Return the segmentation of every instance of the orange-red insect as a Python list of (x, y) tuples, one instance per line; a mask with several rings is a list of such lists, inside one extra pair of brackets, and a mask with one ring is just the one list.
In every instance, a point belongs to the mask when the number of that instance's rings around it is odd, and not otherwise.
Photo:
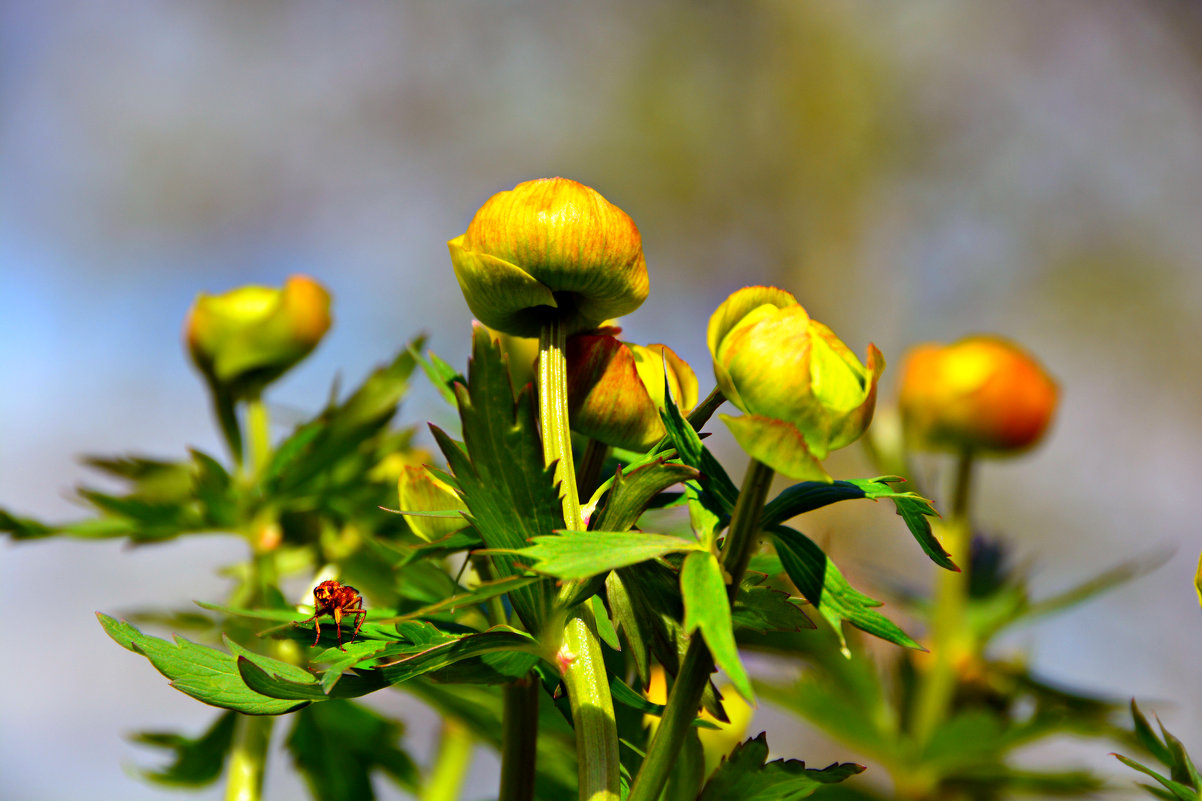
[(337, 626), (339, 650), (344, 650), (341, 641), (341, 622), (344, 616), (355, 617), (355, 627), (349, 642), (352, 643), (357, 635), (367, 614), (362, 606), (363, 602), (362, 596), (354, 587), (340, 584), (337, 580), (327, 580), (318, 585), (313, 592), (315, 600), (315, 614), (301, 623), (314, 622), (316, 628), (315, 647), (320, 640), (320, 617), (327, 614), (332, 616)]

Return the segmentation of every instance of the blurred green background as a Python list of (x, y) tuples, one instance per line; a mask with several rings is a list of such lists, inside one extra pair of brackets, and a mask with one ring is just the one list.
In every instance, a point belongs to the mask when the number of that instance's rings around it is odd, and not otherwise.
[[(632, 341), (670, 343), (712, 387), (703, 327), (727, 293), (750, 282), (782, 285), (861, 354), (870, 340), (886, 353), (884, 410), (905, 348), (983, 330), (1014, 337), (1039, 355), (1063, 384), (1063, 404), (1049, 441), (1031, 456), (982, 471), (981, 522), (1013, 538), (1039, 589), (1053, 592), (1127, 557), (1172, 553), (1164, 567), (1087, 606), (1009, 639), (1047, 678), (1139, 700), (1197, 752), (1202, 750), (1202, 621), (1190, 583), (1201, 544), (1196, 489), (1202, 435), (1202, 5), (1177, 2), (883, 2), (341, 3), (336, 2), (0, 2), (0, 468), (0, 505), (37, 516), (69, 517), (68, 490), (85, 476), (75, 457), (130, 449), (171, 457), (188, 444), (219, 451), (201, 384), (183, 356), (178, 330), (193, 295), (308, 272), (333, 290), (336, 326), (314, 357), (268, 396), (283, 423), (319, 407), (335, 375), (354, 381), (421, 330), (440, 355), (459, 365), (467, 355), (469, 316), (451, 272), (446, 247), (488, 195), (531, 177), (564, 175), (592, 185), (633, 216), (643, 233), (653, 294), (624, 324)], [(105, 637), (91, 614), (221, 596), (216, 567), (241, 557), (240, 541), (216, 537), (131, 551), (115, 543), (0, 544), (0, 583), (9, 602), (0, 672), (0, 796), (11, 799), (164, 797), (121, 771), (146, 756), (120, 738), (135, 729), (200, 729), (211, 715)], [(934, 572), (887, 509), (856, 518), (823, 516), (808, 529), (862, 585), (886, 574), (923, 586)], [(772, 726), (778, 751), (819, 764), (856, 757), (764, 710), (753, 725)], [(1131, 780), (1098, 742), (1033, 756), (1093, 766)], [(425, 387), (408, 402), (406, 421), (449, 417)], [(300, 788), (278, 765), (268, 797), (295, 798)], [(419, 715), (408, 739), (419, 757), (428, 750), (430, 718)], [(837, 475), (863, 474), (866, 465), (852, 453), (832, 462)], [(473, 779), (481, 789), (495, 780), (495, 762), (483, 759)], [(726, 436), (713, 439), (738, 464)]]

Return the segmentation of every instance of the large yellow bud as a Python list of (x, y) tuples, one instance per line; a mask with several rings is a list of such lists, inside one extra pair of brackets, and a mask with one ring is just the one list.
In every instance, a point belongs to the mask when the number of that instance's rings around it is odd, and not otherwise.
[(538, 336), (545, 321), (558, 316), (566, 333), (594, 328), (603, 320), (628, 314), (638, 308), (648, 295), (649, 284), (639, 231), (629, 216), (588, 186), (563, 178), (531, 180), (491, 197), (477, 212), (464, 234), (448, 242), (453, 268), (472, 315), (491, 328), (515, 336)]

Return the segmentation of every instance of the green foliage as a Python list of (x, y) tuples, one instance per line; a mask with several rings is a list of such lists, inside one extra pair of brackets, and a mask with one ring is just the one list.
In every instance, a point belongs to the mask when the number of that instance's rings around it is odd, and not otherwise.
[(360, 799), (371, 801), (376, 798), (370, 777), (374, 771), (380, 771), (408, 790), (415, 791), (421, 782), (418, 768), (406, 752), (399, 746), (402, 729), (400, 725), (352, 701), (335, 701), (305, 708), (298, 713), (286, 743), (298, 771), (303, 775), (316, 799)]
[[(490, 549), (517, 551), (533, 538), (563, 528), (563, 517), (552, 468), (544, 467), (531, 392), (523, 391), (515, 401), (500, 350), (482, 326), (474, 328), (473, 355), (469, 365), (467, 385), (456, 385), (464, 439), (462, 447), (439, 429), (432, 428), (453, 475), (454, 484), (468, 508), (468, 520)], [(510, 593), (516, 612), (530, 631), (537, 631), (550, 608), (551, 592), (545, 581)], [(521, 570), (516, 558), (501, 554), (491, 560), (497, 576), (513, 575)]]
[(808, 769), (802, 761), (780, 759), (767, 762), (768, 748), (765, 735), (761, 733), (758, 737), (746, 741), (734, 750), (709, 780), (698, 801), (795, 801), (808, 797), (824, 785), (838, 783), (863, 771), (865, 767), (852, 763), (834, 764), (822, 769)]
[(235, 713), (228, 711), (220, 714), (209, 728), (199, 737), (192, 739), (173, 733), (165, 732), (144, 732), (133, 736), (133, 742), (170, 751), (175, 755), (172, 763), (159, 770), (141, 770), (139, 774), (151, 782), (176, 787), (201, 787), (215, 782), (221, 775), (233, 738), (236, 721)]
[[(764, 504), (772, 472), (754, 461), (741, 491), (698, 430), (723, 402), (715, 392), (686, 420), (666, 392), (663, 441), (644, 453), (616, 451), (586, 509), (588, 530), (566, 530), (556, 466), (545, 464), (534, 390), (514, 392), (502, 348), (477, 326), (465, 375), (435, 356), (421, 357), (419, 338), (343, 397), (334, 390), (320, 412), (272, 444), (263, 407), (218, 397), (219, 426), (235, 449), (228, 463), (195, 449), (176, 461), (133, 455), (89, 458), (88, 464), (121, 490), (79, 489), (92, 517), (52, 524), (0, 510), (0, 529), (19, 541), (61, 535), (85, 539), (121, 537), (139, 545), (196, 533), (226, 532), (246, 541), (247, 559), (227, 569), (233, 588), (225, 603), (199, 603), (204, 612), (153, 611), (134, 618), (142, 623), (191, 632), (197, 639), (151, 637), (129, 622), (99, 614), (100, 625), (121, 646), (144, 657), (182, 693), (224, 710), (200, 736), (142, 733), (135, 741), (167, 752), (169, 764), (142, 773), (150, 781), (187, 788), (214, 782), (231, 759), (265, 762), (271, 721), (241, 716), (284, 716), (285, 744), (315, 798), (374, 798), (373, 778), (381, 774), (418, 795), (429, 787), (402, 745), (403, 723), (355, 700), (386, 690), (412, 693), (482, 744), (539, 757), (521, 768), (535, 799), (570, 799), (598, 768), (597, 755), (575, 747), (604, 728), (619, 742), (622, 784), (637, 796), (680, 801), (787, 801), (809, 797), (878, 799), (871, 783), (841, 783), (864, 769), (848, 762), (816, 771), (793, 759), (770, 760), (764, 735), (739, 744), (716, 769), (698, 730), (741, 739), (738, 697), (721, 694), (709, 675), (718, 668), (741, 697), (775, 703), (881, 766), (905, 798), (1080, 795), (1102, 786), (1092, 773), (1059, 768), (1025, 769), (1016, 757), (1019, 749), (1065, 733), (1124, 738), (1112, 724), (1113, 701), (1045, 682), (1018, 659), (996, 659), (989, 648), (999, 631), (1072, 606), (1146, 569), (1129, 562), (1055, 596), (1034, 601), (1000, 545), (958, 543), (967, 520), (941, 521), (931, 502), (893, 477), (795, 483)], [(961, 581), (952, 652), (930, 653), (880, 610), (883, 603), (856, 589), (818, 545), (790, 524), (797, 516), (848, 500), (888, 500), (945, 582)], [(413, 429), (395, 427), (398, 410), (418, 366), (459, 413), (460, 433), (431, 428), (446, 468), (428, 468), (459, 495), (467, 527), (429, 543), (417, 537), (395, 507), (397, 478), (407, 466), (430, 463), (431, 455), (413, 449)], [(1135, 737), (1169, 772), (1165, 776), (1124, 756), (1118, 759), (1159, 782), (1148, 791), (1164, 799), (1198, 799), (1198, 773), (1178, 740), (1162, 728), (1157, 737), (1134, 704)], [(353, 617), (343, 615), (341, 630), (326, 615), (317, 643), (313, 615), (288, 602), (281, 587), (333, 578), (362, 596), (367, 618), (352, 638)], [(746, 668), (748, 649), (780, 655), (805, 668), (795, 681), (756, 682)], [(897, 581), (898, 608), (935, 630), (944, 607)], [(563, 637), (565, 618), (582, 622), (597, 643)], [(661, 671), (673, 693), (665, 704), (647, 698)], [(589, 662), (592, 697), (580, 703), (578, 666)], [(675, 740), (666, 751), (651, 740), (647, 716)], [(649, 794), (638, 782), (651, 768), (667, 775)], [(903, 648), (864, 649), (861, 632)], [(946, 667), (946, 697), (930, 694), (940, 666)], [(596, 703), (608, 686), (612, 711)], [(514, 714), (515, 697), (531, 704)]]
[[(105, 632), (122, 646), (149, 659), (154, 667), (171, 681), (173, 687), (205, 703), (253, 715), (274, 715), (294, 711), (306, 705), (306, 701), (288, 700), (264, 695), (253, 690), (244, 683), (238, 669), (238, 656), (194, 643), (178, 636), (175, 643), (143, 634), (133, 626), (105, 615), (97, 614)], [(290, 677), (294, 681), (314, 680), (311, 675), (295, 666), (257, 655), (242, 654), (267, 672)]]
[(533, 537), (531, 546), (516, 552), (537, 572), (561, 579), (584, 579), (669, 554), (697, 551), (699, 547), (696, 542), (665, 535), (630, 532), (586, 531), (562, 531), (555, 535)]
[(905, 647), (920, 648), (918, 644), (897, 626), (874, 609), (882, 604), (853, 589), (832, 561), (810, 540), (801, 533), (780, 525), (770, 528), (778, 554), (786, 572), (802, 594), (832, 625), (842, 640), (840, 624), (845, 621), (870, 634)]
[(1117, 753), (1113, 755), (1125, 765), (1156, 780), (1161, 787), (1140, 784), (1148, 793), (1159, 798), (1180, 801), (1197, 801), (1202, 798), (1202, 778), (1181, 742), (1159, 723), (1160, 738), (1154, 731), (1134, 700), (1129, 704), (1137, 740), (1155, 759), (1169, 771), (1168, 777), (1132, 759)]
[(710, 552), (695, 551), (686, 556), (681, 571), (681, 589), (685, 612), (684, 623), (685, 634), (700, 632), (713, 658), (715, 665), (726, 673), (739, 693), (750, 702), (754, 703), (754, 696), (749, 679), (739, 657), (734, 638), (730, 606), (725, 602), (726, 586), (717, 558)]

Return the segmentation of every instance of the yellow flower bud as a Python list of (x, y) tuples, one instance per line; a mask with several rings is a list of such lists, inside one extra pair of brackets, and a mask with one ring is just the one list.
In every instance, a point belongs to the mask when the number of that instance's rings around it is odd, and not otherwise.
[(567, 333), (588, 329), (607, 319), (631, 313), (647, 298), (649, 285), (640, 234), (630, 217), (588, 186), (563, 178), (531, 180), (491, 197), (475, 215), (464, 234), (448, 242), (453, 268), (472, 314), (489, 328), (516, 336), (537, 336), (546, 320), (557, 315)]
[(753, 457), (793, 479), (831, 480), (819, 463), (829, 452), (854, 442), (870, 424), (875, 406), (877, 381), (886, 364), (874, 344), (868, 347), (867, 366), (827, 327), (811, 319), (790, 293), (772, 287), (747, 287), (732, 294), (712, 315), (706, 337), (713, 358), (716, 381), (726, 397), (747, 415), (737, 418), (722, 416), (741, 446)]
[[(398, 481), (398, 493), (401, 512), (465, 511), (466, 507), (452, 488), (444, 482), (431, 474), (424, 467), (408, 465), (403, 468)], [(468, 523), (461, 517), (433, 517), (418, 515), (407, 515), (406, 519), (412, 531), (427, 542), (439, 540), (465, 527)]]
[(307, 276), (291, 276), (282, 289), (248, 285), (219, 295), (200, 294), (189, 311), (184, 330), (187, 347), (194, 362), (210, 383), (227, 388), (236, 398), (253, 396), (309, 354), (321, 340), (331, 324), (329, 292), (320, 284)]
[(665, 377), (674, 402), (684, 412), (691, 410), (698, 400), (698, 383), (692, 368), (668, 347), (658, 344), (644, 347), (620, 342), (615, 336), (598, 333), (586, 333), (567, 338), (569, 417), (574, 431), (609, 445), (630, 450), (646, 450), (667, 434), (659, 414), (665, 403)]
[(979, 335), (968, 337), (950, 345), (926, 344), (913, 348), (906, 356), (899, 387), (899, 406), (907, 436), (919, 447), (955, 450), (978, 450), (997, 454), (1016, 453), (1033, 446), (1042, 438), (1055, 412), (1058, 399), (1058, 386), (1034, 357), (1017, 344), (996, 336)]

